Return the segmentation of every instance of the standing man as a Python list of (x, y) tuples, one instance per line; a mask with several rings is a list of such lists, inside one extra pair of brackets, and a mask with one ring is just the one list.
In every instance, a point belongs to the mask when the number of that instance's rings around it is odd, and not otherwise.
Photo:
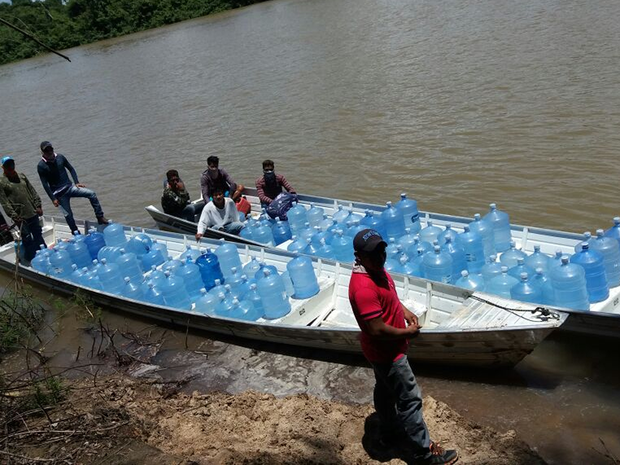
[(267, 206), (281, 193), (283, 188), (290, 193), (296, 193), (294, 189), (282, 174), (275, 174), (274, 169), (274, 162), (271, 160), (266, 160), (262, 162), (263, 170), (263, 176), (256, 180), (256, 185), (258, 196), (262, 206)]
[(216, 156), (210, 156), (207, 160), (208, 169), (203, 172), (201, 178), (201, 189), (203, 198), (206, 203), (212, 200), (215, 190), (219, 189), (223, 192), (225, 197), (231, 197), (233, 201), (237, 202), (241, 197), (244, 187), (242, 184), (236, 184), (229, 174), (223, 169), (219, 169), (219, 158)]
[(1, 160), (3, 175), (0, 179), (0, 201), (5, 212), (20, 229), (25, 260), (29, 263), (35, 256), (41, 245), (46, 246), (39, 221), (39, 217), (43, 215), (41, 199), (25, 175), (16, 171), (14, 158), (5, 155)]
[(455, 450), (444, 451), (438, 444), (430, 440), (429, 433), (423, 418), (421, 393), (406, 356), (409, 340), (419, 334), (418, 318), (402, 304), (397, 294), (392, 278), (384, 269), (387, 244), (376, 230), (364, 229), (356, 234), (353, 243), (356, 259), (349, 285), (349, 299), (356, 319), (361, 330), (361, 344), (364, 355), (371, 364), (375, 373), (374, 404), (382, 425), (382, 436), (385, 441), (399, 440), (399, 435), (413, 451), (411, 464), (453, 464), (459, 459)]
[(239, 221), (239, 213), (236, 208), (234, 201), (232, 199), (224, 197), (224, 192), (220, 189), (216, 189), (213, 193), (213, 200), (206, 205), (202, 211), (198, 224), (196, 238), (197, 242), (202, 238), (206, 229), (211, 228), (224, 231), (228, 233), (238, 235), (240, 231), (244, 228), (244, 224)]
[[(55, 207), (60, 207), (67, 223), (73, 232), (79, 232), (74, 219), (70, 204), (71, 198), (78, 197), (83, 197), (88, 198), (94, 211), (96, 217), (99, 224), (108, 224), (95, 192), (89, 189), (83, 184), (79, 183), (78, 177), (76, 171), (63, 154), (56, 154), (52, 145), (49, 141), (43, 141), (40, 145), (42, 157), (38, 164), (37, 169), (42, 185)], [(75, 182), (75, 186), (70, 180), (66, 170), (68, 170)]]
[(183, 182), (180, 178), (177, 170), (170, 170), (166, 172), (167, 182), (161, 200), (162, 207), (165, 213), (182, 218), (188, 221), (195, 222), (195, 215), (200, 214), (204, 204), (199, 205), (190, 202), (190, 196)]

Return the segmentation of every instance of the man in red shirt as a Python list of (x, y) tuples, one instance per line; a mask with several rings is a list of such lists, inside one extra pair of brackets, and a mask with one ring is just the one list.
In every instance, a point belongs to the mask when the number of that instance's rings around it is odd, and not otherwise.
[(387, 244), (376, 230), (366, 229), (357, 233), (353, 242), (356, 260), (349, 286), (349, 299), (356, 319), (361, 330), (361, 344), (363, 353), (372, 366), (375, 374), (374, 405), (382, 424), (384, 438), (393, 440), (399, 435), (404, 435), (413, 453), (410, 464), (453, 464), (459, 459), (455, 450), (444, 451), (438, 444), (431, 441), (423, 418), (421, 393), (406, 356), (409, 339), (418, 335), (420, 328), (417, 317), (400, 302), (392, 278), (384, 269)]

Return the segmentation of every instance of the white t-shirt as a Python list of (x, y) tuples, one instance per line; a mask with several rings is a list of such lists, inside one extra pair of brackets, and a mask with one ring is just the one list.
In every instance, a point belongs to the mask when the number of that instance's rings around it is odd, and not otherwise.
[(212, 227), (218, 228), (230, 223), (239, 221), (239, 216), (234, 201), (229, 198), (225, 198), (224, 208), (220, 209), (216, 207), (212, 200), (203, 208), (198, 224), (198, 233), (203, 234), (207, 228)]

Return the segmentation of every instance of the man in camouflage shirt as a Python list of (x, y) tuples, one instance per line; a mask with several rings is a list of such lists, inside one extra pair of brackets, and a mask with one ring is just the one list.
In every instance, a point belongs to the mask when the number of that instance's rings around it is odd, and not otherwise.
[(166, 173), (167, 181), (161, 200), (162, 207), (165, 213), (182, 218), (188, 221), (195, 222), (195, 216), (201, 213), (204, 204), (198, 205), (190, 203), (190, 196), (186, 189), (184, 184), (180, 178), (177, 170), (170, 170)]

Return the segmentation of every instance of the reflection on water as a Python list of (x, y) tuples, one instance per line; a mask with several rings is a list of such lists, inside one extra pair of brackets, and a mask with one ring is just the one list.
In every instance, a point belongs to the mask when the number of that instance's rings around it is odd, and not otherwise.
[[(76, 166), (81, 181), (96, 190), (108, 218), (146, 227), (152, 224), (142, 207), (160, 201), (162, 176), (169, 168), (178, 168), (194, 198), (199, 194), (199, 177), (209, 155), (216, 154), (237, 180), (252, 186), (264, 158), (271, 158), (299, 192), (370, 202), (394, 201), (402, 190), (416, 198), (423, 210), (468, 215), (485, 211), (492, 200), (511, 214), (513, 222), (581, 232), (611, 225), (610, 218), (618, 214), (620, 71), (615, 56), (620, 45), (616, 18), (620, 17), (620, 2), (609, 0), (549, 2), (398, 0), (279, 0), (68, 51), (72, 64), (49, 55), (0, 68), (0, 153), (15, 156), (18, 170), (25, 171), (42, 194), (35, 169), (40, 140), (48, 140)], [(600, 463), (591, 447), (598, 447), (597, 436), (614, 445), (618, 457), (618, 381), (612, 355), (618, 346), (590, 340), (555, 338), (547, 342), (514, 371), (482, 382), (466, 373), (422, 371), (424, 389), (483, 422), (516, 429), (554, 463)], [(71, 359), (83, 334), (67, 331), (54, 349)], [(88, 204), (76, 198), (73, 203), (77, 216), (93, 215)], [(114, 324), (138, 325), (135, 320), (108, 316)], [(183, 337), (176, 333), (172, 350), (181, 349)], [(369, 400), (368, 385), (360, 381), (362, 398)], [(47, 214), (55, 208), (44, 198)]]

